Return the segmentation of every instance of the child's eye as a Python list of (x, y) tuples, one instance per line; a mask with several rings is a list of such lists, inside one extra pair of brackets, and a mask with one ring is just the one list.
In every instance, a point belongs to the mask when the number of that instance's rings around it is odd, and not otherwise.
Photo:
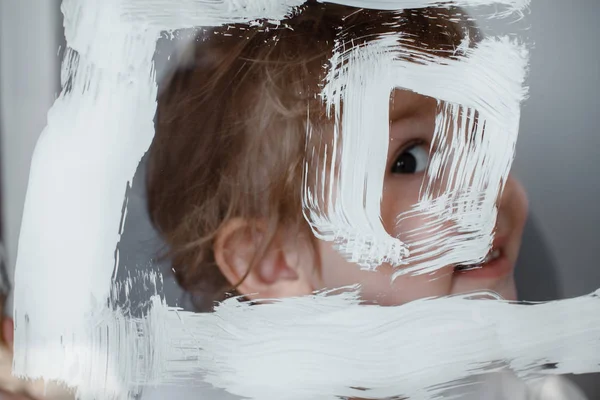
[(406, 148), (398, 157), (393, 164), (391, 172), (395, 174), (413, 174), (421, 172), (425, 170), (429, 161), (429, 149), (422, 143), (417, 143)]

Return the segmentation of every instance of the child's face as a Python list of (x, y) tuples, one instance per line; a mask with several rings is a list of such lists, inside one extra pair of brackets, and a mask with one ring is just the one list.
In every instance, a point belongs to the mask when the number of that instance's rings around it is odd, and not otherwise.
[[(523, 188), (514, 178), (509, 177), (502, 197), (499, 202), (499, 213), (493, 250), (499, 250), (500, 257), (494, 261), (486, 263), (483, 268), (466, 272), (455, 271), (455, 265), (448, 265), (432, 274), (422, 275), (401, 275), (392, 282), (391, 278), (395, 270), (389, 265), (382, 265), (374, 272), (361, 270), (358, 265), (348, 262), (335, 250), (330, 242), (318, 241), (315, 261), (321, 266), (321, 274), (313, 275), (311, 286), (315, 289), (340, 287), (360, 283), (365, 300), (384, 305), (397, 305), (424, 297), (448, 295), (483, 290), (492, 290), (507, 299), (516, 299), (516, 293), (513, 274), (519, 250), (527, 214), (527, 199)], [(402, 233), (416, 228), (425, 222), (422, 218), (409, 218), (398, 227), (397, 218), (417, 203), (429, 156), (429, 149), (433, 136), (437, 107), (436, 100), (406, 91), (396, 91), (392, 101), (390, 139), (381, 212), (383, 224), (390, 235), (402, 238)]]
[[(239, 292), (252, 298), (277, 298), (307, 295), (322, 289), (333, 289), (359, 284), (365, 301), (386, 305), (399, 305), (416, 299), (486, 290), (494, 291), (507, 299), (515, 299), (516, 295), (513, 273), (518, 254), (527, 213), (527, 200), (523, 188), (510, 176), (498, 205), (499, 210), (494, 243), (494, 260), (484, 264), (483, 268), (465, 272), (455, 271), (455, 265), (448, 265), (429, 275), (401, 275), (392, 281), (392, 276), (397, 270), (390, 265), (380, 265), (375, 272), (362, 270), (359, 265), (349, 262), (336, 250), (332, 242), (318, 241), (313, 252), (311, 241), (294, 235), (277, 235), (266, 255), (252, 268), (250, 264), (257, 245), (254, 236), (246, 235), (248, 221), (237, 218), (230, 220), (220, 229), (215, 242), (215, 258), (221, 271), (231, 284), (237, 286)], [(429, 150), (433, 137), (438, 107), (436, 100), (406, 91), (396, 91), (392, 102), (389, 147), (380, 214), (385, 228), (390, 235), (409, 245), (427, 238), (421, 234), (407, 238), (407, 233), (425, 225), (425, 218), (418, 214), (397, 222), (400, 215), (412, 209), (419, 201), (419, 195), (429, 157)], [(433, 239), (436, 232), (430, 232)]]

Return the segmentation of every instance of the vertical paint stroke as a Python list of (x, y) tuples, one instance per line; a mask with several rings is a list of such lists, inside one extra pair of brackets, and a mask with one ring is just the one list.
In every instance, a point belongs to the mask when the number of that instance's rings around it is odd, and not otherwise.
[[(110, 376), (111, 365), (105, 354), (99, 353), (92, 336), (96, 326), (95, 317), (107, 307), (115, 261), (115, 246), (119, 239), (119, 226), (125, 190), (152, 138), (157, 89), (152, 61), (159, 32), (150, 30), (121, 21), (118, 1), (87, 1), (65, 0), (62, 5), (65, 21), (65, 33), (69, 48), (63, 67), (62, 81), (63, 90), (48, 114), (48, 124), (37, 144), (33, 157), (20, 237), (15, 278), (15, 341), (14, 374), (24, 377), (61, 380), (84, 391), (91, 387), (99, 390)], [(114, 382), (106, 385), (114, 388), (118, 379), (113, 376)], [(87, 381), (98, 378), (103, 384)]]

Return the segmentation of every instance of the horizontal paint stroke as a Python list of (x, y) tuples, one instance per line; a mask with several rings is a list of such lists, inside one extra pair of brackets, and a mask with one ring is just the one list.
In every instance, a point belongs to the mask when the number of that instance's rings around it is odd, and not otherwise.
[[(177, 0), (177, 6), (173, 8), (171, 0), (122, 0), (119, 5), (124, 19), (143, 26), (151, 26), (160, 30), (169, 31), (186, 28), (217, 26), (236, 23), (249, 23), (263, 19), (275, 24), (292, 12), (294, 7), (304, 4), (306, 0)], [(450, 7), (454, 6), (471, 7), (490, 5), (506, 6), (505, 10), (495, 15), (499, 17), (523, 12), (529, 5), (531, 0), (455, 0), (451, 1), (427, 0), (317, 0), (322, 3), (332, 3), (354, 7), (387, 10), (399, 10), (411, 8), (438, 7)]]
[[(273, 301), (268, 304), (251, 305), (230, 299), (219, 305), (214, 313), (202, 314), (186, 312), (165, 305), (158, 295), (152, 298), (153, 306), (146, 318), (124, 318), (122, 313), (106, 310), (95, 316), (95, 329), (89, 332), (88, 352), (77, 354), (89, 358), (80, 363), (85, 369), (78, 371), (79, 385), (90, 393), (98, 393), (104, 389), (120, 398), (140, 387), (158, 385), (195, 385), (200, 377), (206, 382), (243, 398), (296, 400), (313, 399), (333, 400), (340, 396), (380, 399), (402, 395), (418, 399), (434, 399), (449, 389), (459, 387), (463, 379), (501, 370), (504, 365), (526, 381), (546, 375), (600, 372), (600, 290), (589, 296), (538, 304), (504, 302), (482, 294), (418, 300), (402, 306), (384, 307), (361, 304), (358, 290), (348, 288), (347, 292), (335, 294), (327, 292), (310, 296)], [(104, 374), (107, 370), (112, 380), (105, 388)], [(54, 356), (43, 348), (33, 348), (48, 357)], [(551, 363), (554, 369), (542, 369)]]

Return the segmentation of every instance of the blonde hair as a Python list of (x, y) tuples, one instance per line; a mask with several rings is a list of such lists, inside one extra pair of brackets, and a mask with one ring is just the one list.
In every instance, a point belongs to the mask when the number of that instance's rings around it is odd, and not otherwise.
[(377, 34), (396, 30), (412, 37), (421, 48), (439, 54), (451, 54), (468, 33), (473, 40), (479, 33), (470, 18), (459, 8), (405, 10), (400, 14), (309, 2), (276, 27), (233, 25), (205, 31), (205, 40), (199, 37), (194, 44), (191, 62), (175, 71), (160, 92), (156, 120), (156, 135), (149, 154), (147, 180), (148, 208), (152, 222), (166, 242), (173, 269), (180, 286), (193, 293), (200, 292), (210, 303), (222, 300), (232, 288), (216, 265), (213, 250), (215, 236), (221, 226), (231, 218), (240, 217), (250, 221), (267, 221), (268, 233), (261, 241), (254, 261), (260, 260), (276, 233), (283, 227), (290, 234), (311, 231), (302, 216), (301, 187), (307, 125), (326, 127), (325, 111), (317, 96), (338, 33), (343, 29), (345, 36), (355, 44), (364, 43)]

